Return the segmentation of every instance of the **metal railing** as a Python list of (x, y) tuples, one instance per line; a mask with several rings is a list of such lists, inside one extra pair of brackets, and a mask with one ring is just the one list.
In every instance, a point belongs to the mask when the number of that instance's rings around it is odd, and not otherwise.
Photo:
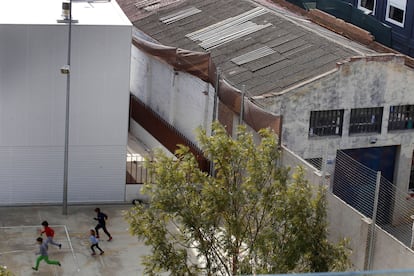
[(342, 151), (338, 150), (336, 158), (332, 188), (333, 193), (344, 201), (367, 217), (373, 220), (379, 227), (393, 236), (402, 243), (408, 247), (412, 248), (413, 244), (412, 233), (413, 218), (412, 199), (411, 195), (406, 191), (402, 190), (383, 176), (378, 177), (378, 173), (355, 160), (353, 158)]
[(149, 173), (148, 172), (144, 165), (144, 159), (141, 155), (137, 154), (127, 154), (127, 161), (126, 170), (127, 168), (126, 183), (129, 184), (142, 184), (149, 183), (151, 182)]

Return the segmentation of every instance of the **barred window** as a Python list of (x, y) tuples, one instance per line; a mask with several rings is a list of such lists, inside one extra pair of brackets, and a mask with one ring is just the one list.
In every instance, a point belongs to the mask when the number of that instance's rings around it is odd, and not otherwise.
[(373, 108), (360, 108), (351, 110), (350, 121), (349, 134), (361, 133), (380, 133), (381, 131), (383, 107), (377, 107)]
[(321, 136), (342, 136), (342, 131), (343, 119), (344, 109), (340, 110), (336, 110), (316, 111), (311, 111), (310, 119), (309, 134), (310, 137)]
[(405, 16), (406, 12), (407, 0), (388, 0), (387, 2), (386, 15), (385, 20), (401, 27), (404, 27)]
[(414, 109), (414, 105), (402, 105), (400, 106), (392, 106), (390, 107), (390, 111), (388, 125), (388, 131), (397, 130), (413, 129)]

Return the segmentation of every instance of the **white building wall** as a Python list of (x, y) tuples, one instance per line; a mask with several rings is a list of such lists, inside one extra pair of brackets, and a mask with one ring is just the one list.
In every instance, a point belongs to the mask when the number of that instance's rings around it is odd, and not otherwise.
[[(65, 123), (66, 76), (60, 73), (60, 68), (67, 63), (68, 25), (0, 25), (0, 185), (2, 192), (0, 196), (0, 204), (31, 203), (50, 203), (62, 201), (64, 137)], [(124, 201), (127, 130), (128, 119), (131, 30), (131, 26), (94, 26), (74, 25), (72, 29), (72, 56), (71, 69), (68, 189), (68, 202)]]
[[(73, 30), (73, 51), (71, 84), (70, 137), (70, 149), (69, 162), (70, 174), (69, 179), (70, 183), (68, 197), (72, 201), (120, 201), (124, 200), (126, 167), (126, 147), (128, 130), (130, 49), (131, 28), (120, 26), (81, 26)], [(92, 186), (95, 191), (91, 193)]]
[(0, 198), (1, 204), (16, 203), (41, 202), (47, 203), (60, 201), (62, 197), (63, 171), (63, 162), (65, 79), (60, 75), (59, 68), (65, 63), (65, 55), (58, 49), (65, 49), (65, 35), (59, 30), (61, 26), (49, 26), (46, 32), (44, 26), (34, 25), (0, 25), (0, 97), (0, 152), (0, 184), (2, 191)]
[[(204, 127), (209, 133), (211, 124), (214, 92), (214, 88), (209, 84), (187, 73), (174, 71), (173, 67), (147, 55), (133, 46), (132, 51), (131, 78), (131, 92), (156, 112), (169, 123), (175, 127), (190, 140), (196, 143), (196, 136), (195, 129), (198, 127)], [(140, 133), (133, 133), (138, 137), (140, 137)]]

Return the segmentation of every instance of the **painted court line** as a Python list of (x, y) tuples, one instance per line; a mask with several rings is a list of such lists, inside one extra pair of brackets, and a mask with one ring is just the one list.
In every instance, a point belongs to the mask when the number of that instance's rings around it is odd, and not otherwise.
[(14, 250), (16, 251), (12, 251), (0, 252), (0, 255), (8, 254), (19, 253), (20, 252), (24, 252), (24, 250)]
[(66, 225), (63, 225), (65, 230), (65, 234), (66, 233), (69, 244), (72, 254), (73, 257), (75, 261), (75, 263), (77, 267), (77, 271), (80, 272), (80, 269), (78, 261), (73, 249), (73, 248), (70, 238)]
[[(77, 268), (77, 272), (80, 272), (80, 269), (78, 261), (71, 242), (70, 236), (67, 229), (66, 225), (50, 225), (50, 227), (55, 228), (60, 227), (64, 228), (64, 229), (66, 236), (75, 264)], [(34, 226), (20, 225), (18, 226), (0, 226), (0, 229), (5, 229), (24, 228), (40, 228), (40, 226), (36, 225)], [(0, 255), (7, 254), (18, 253), (23, 251), (25, 250), (16, 250), (14, 251), (0, 252)]]

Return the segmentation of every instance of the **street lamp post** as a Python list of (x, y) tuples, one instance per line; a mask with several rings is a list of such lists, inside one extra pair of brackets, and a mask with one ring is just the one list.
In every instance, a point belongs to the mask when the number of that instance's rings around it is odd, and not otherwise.
[(66, 74), (66, 98), (65, 121), (65, 130), (64, 151), (64, 166), (63, 189), (63, 194), (62, 211), (63, 215), (67, 215), (67, 209), (68, 187), (68, 167), (69, 129), (69, 119), (70, 97), (70, 75), (71, 53), (71, 44), (72, 22), (72, 0), (68, 3), (62, 3), (65, 11), (65, 5), (69, 4), (69, 20), (68, 24), (69, 28), (68, 33), (68, 44), (67, 63), (61, 70), (62, 73)]

